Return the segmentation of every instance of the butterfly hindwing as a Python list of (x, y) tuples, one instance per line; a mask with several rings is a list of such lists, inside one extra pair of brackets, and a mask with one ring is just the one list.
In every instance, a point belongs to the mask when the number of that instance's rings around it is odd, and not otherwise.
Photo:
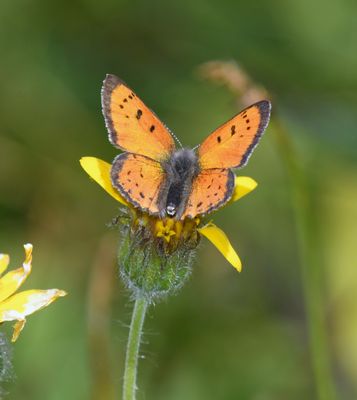
[(161, 167), (160, 163), (144, 156), (128, 153), (124, 153), (117, 156), (112, 164), (111, 175), (112, 184), (122, 194), (125, 199), (135, 206), (140, 208), (142, 211), (146, 211), (153, 215), (158, 215), (159, 211), (158, 203), (158, 199), (161, 187), (164, 182), (165, 175)]
[(258, 143), (260, 138), (267, 126), (269, 121), (271, 106), (269, 101), (263, 100), (247, 108), (214, 131), (199, 147), (198, 152), (200, 165), (202, 169), (219, 168), (238, 168), (244, 166), (247, 162), (250, 155)]
[(235, 177), (233, 173), (230, 169), (207, 169), (201, 171), (195, 179), (193, 180), (191, 192), (187, 202), (186, 208), (182, 216), (182, 219), (186, 217), (193, 218), (199, 215), (204, 215), (218, 208), (226, 203), (231, 197), (234, 189)]
[(102, 108), (111, 143), (115, 146), (125, 151), (132, 153), (140, 154), (158, 161), (166, 159), (175, 147), (174, 141), (170, 133), (163, 123), (158, 118), (120, 79), (113, 75), (107, 75), (103, 83), (102, 92)]

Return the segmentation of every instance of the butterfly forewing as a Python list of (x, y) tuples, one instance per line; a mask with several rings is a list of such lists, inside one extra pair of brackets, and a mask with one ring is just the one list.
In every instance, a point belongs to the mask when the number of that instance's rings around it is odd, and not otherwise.
[(125, 199), (135, 206), (140, 208), (141, 210), (146, 211), (153, 215), (159, 214), (158, 201), (159, 192), (165, 177), (164, 173), (159, 163), (144, 156), (127, 153), (123, 153), (116, 157), (113, 163), (111, 171), (111, 178), (113, 186), (123, 195)]
[(249, 157), (259, 140), (269, 122), (271, 106), (269, 101), (263, 100), (247, 108), (217, 129), (199, 146), (198, 152), (200, 165), (202, 169), (217, 168), (238, 168), (244, 166), (247, 162)]
[(234, 188), (235, 177), (232, 171), (228, 169), (208, 169), (206, 170), (202, 170), (194, 180), (192, 186), (192, 188), (182, 219), (186, 217), (193, 218), (199, 215), (204, 215), (218, 208), (226, 203), (231, 198)]
[(109, 132), (109, 139), (113, 145), (125, 151), (133, 153), (140, 154), (158, 161), (166, 159), (175, 147), (173, 138), (166, 127), (158, 118), (120, 79), (113, 75), (107, 75), (103, 83), (102, 92), (102, 106), (107, 128)]

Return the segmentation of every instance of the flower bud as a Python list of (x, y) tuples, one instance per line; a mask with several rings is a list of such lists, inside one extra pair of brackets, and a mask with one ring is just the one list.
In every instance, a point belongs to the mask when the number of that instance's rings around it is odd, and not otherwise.
[(195, 251), (199, 241), (199, 235), (196, 228), (198, 224), (194, 221), (180, 222), (169, 218), (162, 220), (143, 214), (136, 213), (130, 224), (121, 225), (122, 236), (118, 256), (120, 271), (121, 276), (126, 286), (132, 293), (134, 298), (145, 297), (149, 303), (174, 293), (183, 286), (190, 274)]

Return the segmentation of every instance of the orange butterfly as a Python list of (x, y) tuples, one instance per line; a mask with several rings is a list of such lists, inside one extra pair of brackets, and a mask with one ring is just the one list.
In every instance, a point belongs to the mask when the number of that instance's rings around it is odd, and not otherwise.
[(120, 79), (113, 75), (107, 75), (103, 83), (102, 92), (102, 108), (111, 143), (125, 152), (116, 157), (112, 165), (111, 174), (112, 184), (130, 204), (144, 211), (161, 218), (174, 217), (178, 220), (207, 214), (225, 204), (232, 196), (235, 184), (235, 175), (230, 168), (239, 168), (244, 166), (268, 124), (270, 116), (271, 105), (269, 101), (263, 100), (247, 108), (214, 131), (198, 148), (197, 153), (190, 149), (176, 149), (173, 137), (169, 130), (158, 118)]

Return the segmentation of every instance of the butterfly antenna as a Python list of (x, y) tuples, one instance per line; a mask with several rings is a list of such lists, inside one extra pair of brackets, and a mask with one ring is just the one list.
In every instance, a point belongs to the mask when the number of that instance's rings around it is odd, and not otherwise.
[(183, 148), (183, 147), (180, 141), (174, 133), (165, 125), (166, 129), (169, 131), (173, 138), (174, 138), (181, 148)]
[[(174, 133), (171, 130), (163, 121), (161, 121), (164, 126), (167, 130), (172, 136), (174, 138), (181, 148), (183, 148), (182, 144), (181, 143)], [(151, 109), (150, 111), (155, 115), (156, 115)]]
[(172, 131), (171, 133), (172, 135), (181, 148), (183, 148), (183, 147), (180, 141)]

